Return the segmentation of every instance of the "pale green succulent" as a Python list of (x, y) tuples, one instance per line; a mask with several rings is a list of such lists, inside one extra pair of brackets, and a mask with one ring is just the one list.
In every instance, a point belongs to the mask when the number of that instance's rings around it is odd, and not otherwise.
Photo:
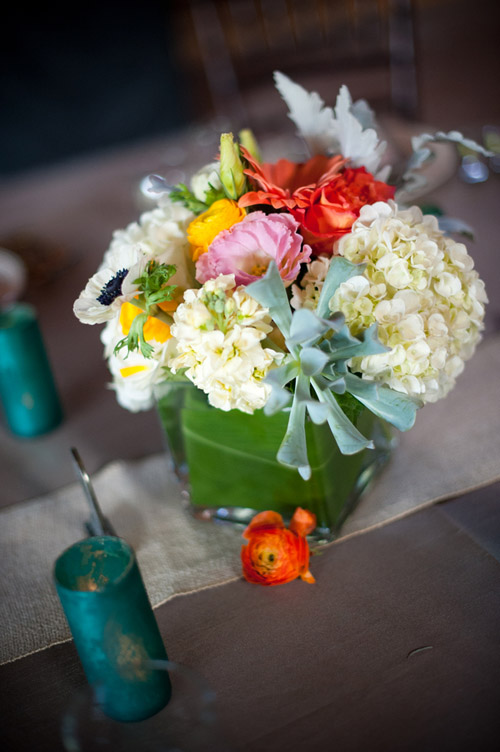
[[(404, 432), (413, 426), (420, 402), (404, 394), (372, 381), (363, 380), (360, 376), (349, 371), (347, 363), (352, 358), (380, 353), (388, 349), (378, 341), (376, 323), (364, 331), (362, 340), (353, 336), (345, 324), (343, 313), (330, 313), (328, 305), (337, 287), (351, 277), (362, 273), (365, 265), (356, 265), (341, 257), (334, 257), (331, 262), (315, 312), (304, 307), (292, 314), (286, 290), (275, 263), (271, 263), (265, 276), (247, 287), (247, 292), (269, 311), (272, 318), (284, 337), (288, 352), (281, 366), (269, 372), (266, 380), (272, 387), (272, 393), (264, 409), (265, 414), (273, 414), (291, 405), (287, 430), (277, 455), (278, 462), (296, 468), (306, 481), (311, 474), (307, 453), (305, 425), (306, 415), (316, 424), (327, 422), (342, 454), (354, 454), (367, 448), (374, 448), (373, 442), (363, 436), (345, 414), (334, 395), (349, 393), (372, 412)], [(285, 387), (295, 381), (293, 392)]]

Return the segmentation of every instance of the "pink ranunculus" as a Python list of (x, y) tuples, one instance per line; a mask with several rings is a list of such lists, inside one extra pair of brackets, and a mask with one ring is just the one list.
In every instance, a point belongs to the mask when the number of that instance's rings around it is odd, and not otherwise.
[(311, 248), (303, 243), (303, 239), (297, 231), (299, 224), (290, 214), (278, 213), (267, 215), (259, 210), (247, 215), (244, 220), (221, 232), (213, 241), (206, 252), (199, 257), (196, 263), (196, 278), (201, 284), (222, 274), (235, 274), (236, 285), (247, 285), (263, 276), (272, 260), (275, 261), (281, 276), (286, 286), (290, 285), (298, 276), (301, 264), (307, 262), (311, 255)]

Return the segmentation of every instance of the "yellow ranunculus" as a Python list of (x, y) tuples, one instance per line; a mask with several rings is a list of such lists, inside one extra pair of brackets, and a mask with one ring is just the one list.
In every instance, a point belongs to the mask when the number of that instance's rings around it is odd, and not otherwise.
[[(149, 316), (145, 324), (143, 330), (144, 336), (147, 341), (154, 340), (158, 342), (163, 343), (171, 337), (170, 326), (164, 322), (154, 317)], [(120, 316), (120, 324), (124, 335), (128, 334), (133, 321), (137, 315), (143, 312), (140, 308), (132, 303), (124, 302), (121, 307)], [(167, 301), (158, 305), (159, 307), (169, 312), (176, 309), (177, 304), (173, 301)]]
[(187, 230), (187, 235), (192, 248), (192, 257), (195, 262), (201, 254), (207, 252), (209, 246), (215, 238), (221, 231), (226, 230), (242, 220), (246, 215), (246, 211), (238, 206), (237, 202), (229, 199), (222, 199), (213, 203), (208, 210), (204, 212), (191, 222)]

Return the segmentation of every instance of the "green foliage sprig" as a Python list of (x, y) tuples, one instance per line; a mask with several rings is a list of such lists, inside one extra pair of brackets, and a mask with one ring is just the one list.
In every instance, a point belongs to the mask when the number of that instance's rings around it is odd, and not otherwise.
[(184, 206), (197, 215), (205, 211), (216, 201), (226, 197), (225, 191), (221, 188), (216, 188), (210, 184), (208, 190), (205, 195), (205, 202), (198, 200), (194, 194), (186, 185), (181, 183), (174, 187), (170, 193), (170, 197), (173, 202), (182, 203)]
[(192, 212), (196, 214), (200, 214), (208, 208), (207, 204), (197, 199), (190, 189), (185, 184), (180, 183), (172, 189), (169, 195), (170, 199), (174, 202), (181, 203)]

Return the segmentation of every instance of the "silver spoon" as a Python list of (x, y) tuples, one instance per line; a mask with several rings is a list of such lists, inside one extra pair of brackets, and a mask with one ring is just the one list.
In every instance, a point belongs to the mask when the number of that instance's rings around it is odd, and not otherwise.
[(74, 466), (77, 477), (81, 484), (91, 511), (91, 517), (85, 524), (85, 528), (90, 536), (102, 536), (104, 535), (117, 536), (111, 524), (103, 514), (98, 502), (89, 476), (77, 449), (73, 447), (71, 451)]

